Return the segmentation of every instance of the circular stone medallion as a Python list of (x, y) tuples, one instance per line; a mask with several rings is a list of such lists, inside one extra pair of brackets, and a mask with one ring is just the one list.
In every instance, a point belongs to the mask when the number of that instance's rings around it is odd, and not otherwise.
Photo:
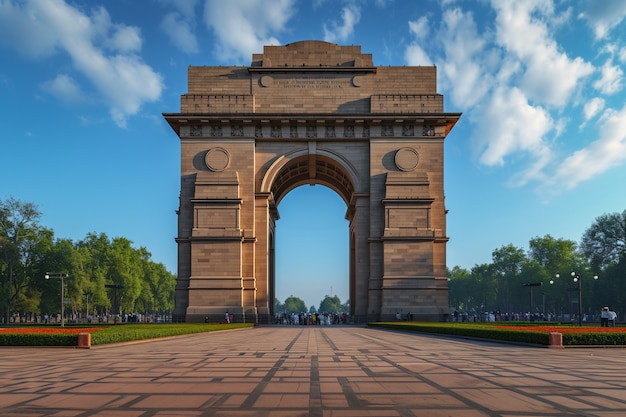
[(230, 155), (225, 149), (221, 148), (213, 148), (208, 150), (205, 157), (205, 161), (207, 168), (215, 172), (219, 172), (225, 170), (229, 166), (230, 160)]
[(401, 148), (396, 152), (395, 159), (396, 166), (403, 171), (410, 171), (414, 170), (417, 166), (419, 161), (419, 154), (415, 149), (411, 148)]
[(260, 86), (265, 87), (271, 87), (274, 83), (273, 77), (265, 75), (260, 78), (259, 81)]

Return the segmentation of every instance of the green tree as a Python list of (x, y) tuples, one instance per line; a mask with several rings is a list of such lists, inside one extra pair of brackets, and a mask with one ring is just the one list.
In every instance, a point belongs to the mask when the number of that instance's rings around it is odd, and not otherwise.
[(343, 310), (341, 302), (337, 295), (332, 296), (326, 295), (324, 299), (321, 302), (318, 311), (321, 313), (335, 313), (342, 312)]
[(125, 238), (118, 238), (112, 240), (109, 256), (109, 265), (107, 277), (110, 281), (108, 284), (121, 286), (121, 289), (114, 289), (110, 291), (112, 305), (118, 309), (113, 314), (119, 314), (122, 312), (133, 312), (135, 302), (141, 293), (142, 287), (141, 279), (142, 275), (141, 262), (146, 253), (140, 253), (131, 246), (132, 242)]
[(580, 253), (577, 250), (577, 245), (574, 241), (563, 239), (556, 239), (549, 235), (542, 237), (538, 237), (532, 238), (529, 242), (529, 246), (528, 257), (537, 262), (544, 268), (548, 276), (554, 277), (556, 273), (562, 273), (569, 271), (577, 265), (580, 265), (582, 261)]
[(305, 302), (301, 299), (292, 295), (286, 299), (284, 303), (285, 307), (285, 311), (289, 313), (295, 313), (306, 312), (307, 310)]
[(157, 286), (154, 288), (156, 312), (168, 312), (174, 309), (175, 292), (176, 282), (176, 275), (168, 271), (166, 267), (161, 263), (156, 263), (152, 263), (154, 272), (157, 276)]
[(621, 213), (604, 214), (596, 218), (593, 224), (584, 232), (581, 243), (581, 249), (589, 261), (592, 267), (597, 271), (601, 270), (611, 265), (624, 261), (626, 257), (626, 209)]
[(274, 313), (277, 314), (281, 314), (287, 310), (285, 310), (285, 306), (283, 303), (282, 304), (278, 298), (274, 298)]
[(492, 268), (492, 273), (496, 276), (497, 306), (497, 310), (507, 312), (511, 312), (511, 298), (516, 287), (520, 285), (519, 278), (526, 257), (523, 249), (516, 247), (511, 243), (493, 251), (492, 256), (493, 261)]
[(100, 234), (90, 233), (84, 239), (77, 243), (76, 247), (79, 253), (75, 267), (75, 271), (79, 271), (88, 277), (89, 286), (85, 290), (89, 295), (89, 314), (105, 313), (112, 305), (108, 292), (105, 285), (110, 283), (108, 277), (110, 261), (110, 254), (111, 244), (109, 239), (105, 233)]
[(449, 298), (449, 305), (453, 311), (462, 312), (468, 312), (475, 308), (479, 303), (478, 299), (479, 289), (476, 288), (475, 281), (469, 270), (457, 266), (447, 270)]
[(475, 298), (477, 314), (481, 314), (487, 311), (493, 311), (498, 309), (497, 304), (497, 277), (491, 264), (482, 264), (478, 265), (475, 265), (471, 270), (472, 277), (478, 290)]
[[(42, 256), (41, 263), (37, 277), (32, 284), (41, 290), (42, 296), (37, 311), (54, 314), (61, 314), (61, 285), (63, 282), (64, 288), (64, 300), (71, 300), (69, 305), (64, 304), (64, 312), (68, 315), (73, 315), (76, 311), (77, 304), (80, 300), (76, 293), (77, 281), (80, 277), (74, 276), (74, 259), (76, 252), (71, 241), (67, 239), (63, 239), (53, 240), (51, 233), (48, 237), (40, 240), (40, 244)], [(62, 281), (58, 279), (45, 280), (45, 272), (69, 274), (69, 277)]]
[[(516, 285), (516, 290), (513, 292), (510, 312), (529, 312), (533, 314), (540, 314), (544, 313), (544, 309), (545, 291), (547, 287), (547, 275), (543, 266), (538, 262), (532, 259), (526, 259), (522, 264)], [(531, 284), (539, 284), (539, 286), (528, 286)], [(532, 307), (531, 304), (531, 294), (532, 296)]]
[(134, 311), (148, 314), (167, 311), (171, 311), (173, 307), (176, 279), (174, 275), (167, 271), (163, 264), (151, 262), (149, 258), (144, 258), (142, 262), (142, 270), (143, 274), (141, 292), (135, 303)]
[(569, 312), (572, 284), (570, 277), (570, 271), (584, 269), (586, 262), (582, 254), (578, 250), (576, 242), (564, 239), (556, 239), (549, 235), (541, 237), (536, 237), (530, 240), (529, 245), (528, 257), (539, 264), (543, 269), (537, 271), (538, 278), (544, 283), (544, 287), (539, 291), (542, 297), (542, 308), (545, 301), (546, 312), (561, 315), (565, 310)]
[(0, 277), (1, 281), (0, 290), (0, 296), (5, 306), (5, 322), (10, 322), (10, 314), (14, 301), (23, 295), (30, 285), (34, 277), (39, 271), (36, 270), (40, 254), (38, 250), (39, 241), (46, 236), (50, 236), (52, 232), (41, 227), (39, 223), (41, 214), (33, 203), (24, 203), (12, 197), (5, 201), (0, 200)]

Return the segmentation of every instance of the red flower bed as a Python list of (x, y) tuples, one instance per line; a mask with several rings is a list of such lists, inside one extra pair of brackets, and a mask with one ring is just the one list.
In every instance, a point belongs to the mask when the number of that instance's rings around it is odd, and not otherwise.
[(561, 326), (563, 327), (555, 326), (512, 326), (500, 325), (495, 327), (504, 329), (522, 331), (532, 331), (550, 333), (554, 332), (561, 333), (593, 333), (597, 332), (616, 333), (622, 333), (626, 332), (626, 328), (620, 327), (569, 327)]
[(87, 333), (91, 333), (97, 331), (104, 330), (104, 328), (99, 328), (95, 327), (91, 328), (67, 328), (63, 327), (29, 328), (19, 327), (21, 328), (0, 328), (0, 333), (11, 334), (70, 334)]

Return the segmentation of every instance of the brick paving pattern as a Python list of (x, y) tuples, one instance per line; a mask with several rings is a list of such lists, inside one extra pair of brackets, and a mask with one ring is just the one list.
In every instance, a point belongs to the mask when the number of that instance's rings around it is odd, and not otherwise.
[(198, 417), (202, 416), (333, 417), (402, 416), (454, 417), (575, 416), (621, 417), (626, 415), (626, 348), (589, 348), (551, 349), (426, 336), (361, 327), (333, 326), (268, 327), (185, 336), (138, 343), (96, 346), (89, 350), (61, 348), (0, 348), (0, 416), (41, 417)]

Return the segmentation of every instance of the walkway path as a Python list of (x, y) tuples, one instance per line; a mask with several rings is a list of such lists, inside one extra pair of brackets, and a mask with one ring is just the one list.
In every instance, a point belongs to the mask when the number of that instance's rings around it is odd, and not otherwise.
[(626, 416), (626, 349), (551, 349), (440, 338), (358, 327), (306, 327), (266, 327), (186, 336), (139, 343), (97, 346), (89, 350), (61, 348), (0, 348), (0, 416), (38, 417), (43, 416), (66, 417), (184, 417), (215, 416), (321, 417), (412, 416), (442, 417), (527, 416)]

